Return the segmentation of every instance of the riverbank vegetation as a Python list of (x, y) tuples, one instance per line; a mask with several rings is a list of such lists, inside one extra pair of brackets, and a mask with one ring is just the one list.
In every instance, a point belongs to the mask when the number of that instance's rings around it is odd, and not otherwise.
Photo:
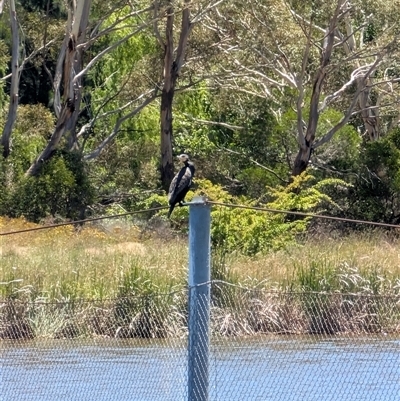
[[(157, 231), (145, 232), (127, 220), (111, 220), (94, 226), (85, 226), (79, 232), (68, 226), (2, 237), (2, 266), (0, 335), (4, 338), (33, 337), (66, 337), (99, 335), (129, 337), (148, 337), (181, 336), (187, 332), (187, 239), (180, 234), (169, 230), (168, 222), (158, 221)], [(400, 258), (398, 253), (400, 239), (381, 230), (343, 236), (330, 231), (331, 235), (321, 233), (302, 238), (286, 248), (250, 256), (216, 247), (212, 252), (212, 326), (215, 333), (223, 335), (249, 335), (261, 332), (281, 333), (341, 333), (396, 332), (400, 330)], [(23, 220), (3, 220), (1, 224), (18, 229), (36, 226)], [(161, 230), (169, 235), (168, 239), (158, 237)]]
[(398, 100), (399, 94), (399, 8), (387, 0), (371, 2), (341, 0), (319, 5), (312, 1), (257, 0), (249, 7), (239, 2), (213, 1), (118, 1), (112, 5), (96, 0), (84, 0), (73, 3), (6, 0), (0, 13), (0, 186), (0, 215), (25, 218), (36, 223), (49, 218), (73, 220), (106, 214), (113, 207), (131, 211), (159, 196), (163, 196), (178, 166), (176, 155), (187, 152), (196, 165), (196, 178), (221, 187), (232, 197), (243, 197), (254, 205), (263, 206), (270, 201), (269, 191), (290, 185), (293, 179), (311, 168), (316, 181), (339, 179), (346, 183), (330, 190), (328, 194), (339, 207), (330, 211), (336, 216), (395, 223), (399, 221), (399, 189), (400, 141)]
[[(2, 298), (16, 298), (32, 301), (43, 299), (51, 301), (66, 301), (78, 299), (112, 299), (121, 295), (141, 295), (154, 292), (167, 293), (186, 286), (187, 276), (188, 250), (187, 238), (169, 229), (168, 222), (160, 220), (156, 229), (168, 234), (169, 238), (162, 237), (155, 231), (150, 233), (124, 220), (112, 220), (87, 227), (77, 231), (68, 226), (1, 237), (2, 282), (0, 288)], [(400, 241), (397, 236), (381, 231), (372, 231), (359, 234), (352, 233), (347, 236), (320, 234), (303, 238), (282, 249), (250, 256), (229, 249), (213, 248), (212, 278), (251, 288), (258, 287), (274, 290), (345, 292), (382, 295), (387, 294), (398, 294), (400, 290), (400, 257), (398, 252)], [(11, 222), (15, 228), (37, 227), (31, 222), (1, 219), (9, 227)]]

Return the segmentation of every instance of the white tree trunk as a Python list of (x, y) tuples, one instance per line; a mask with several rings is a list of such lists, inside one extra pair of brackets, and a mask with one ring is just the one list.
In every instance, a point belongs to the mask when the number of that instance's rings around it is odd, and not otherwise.
[(19, 36), (17, 18), (14, 0), (10, 0), (10, 20), (12, 39), (12, 58), (11, 63), (12, 71), (10, 93), (10, 100), (7, 118), (1, 137), (1, 142), (3, 157), (8, 157), (10, 153), (10, 140), (12, 131), (17, 115), (19, 80), (20, 76), (19, 67)]
[(81, 49), (77, 49), (78, 44), (82, 43), (86, 39), (85, 32), (88, 26), (91, 0), (78, 0), (75, 8), (71, 7), (68, 21), (67, 36), (63, 42), (57, 66), (55, 85), (56, 98), (60, 99), (59, 91), (61, 79), (63, 82), (63, 88), (62, 103), (56, 107), (60, 108), (56, 127), (47, 145), (36, 160), (32, 163), (26, 174), (29, 175), (36, 175), (40, 170), (42, 163), (49, 159), (53, 154), (57, 148), (62, 137), (69, 133), (68, 143), (71, 148), (74, 145), (76, 136), (75, 133), (76, 123), (79, 113), (82, 89), (80, 80), (74, 80), (75, 75), (80, 72), (81, 66)]
[[(327, 69), (331, 61), (331, 58), (335, 42), (335, 30), (337, 26), (340, 13), (341, 13), (344, 0), (338, 0), (335, 12), (330, 21), (329, 25), (326, 30), (321, 51), (320, 65), (314, 77), (310, 103), (310, 110), (306, 133), (299, 125), (299, 120), (298, 123), (298, 136), (299, 150), (294, 162), (292, 173), (293, 176), (300, 175), (307, 168), (311, 155), (312, 147), (314, 142), (319, 120), (320, 113), (319, 106), (321, 95), (327, 73)], [(298, 107), (297, 113), (301, 112), (301, 108)], [(311, 35), (311, 30), (308, 34)]]

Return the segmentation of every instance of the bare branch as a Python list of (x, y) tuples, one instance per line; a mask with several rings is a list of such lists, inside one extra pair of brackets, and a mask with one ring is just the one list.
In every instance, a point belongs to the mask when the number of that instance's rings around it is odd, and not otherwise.
[(157, 22), (158, 22), (159, 5), (159, 1), (158, 0), (154, 0), (154, 3), (153, 8), (154, 6), (153, 13), (153, 30), (156, 38), (162, 49), (166, 48), (165, 47), (165, 44), (163, 40), (159, 31)]
[(210, 2), (210, 4), (203, 9), (198, 12), (193, 18), (191, 22), (192, 24), (196, 24), (197, 23), (204, 18), (205, 14), (207, 13), (211, 10), (215, 8), (219, 5), (228, 0), (216, 0), (215, 3)]
[[(131, 101), (117, 109), (107, 112), (100, 114), (101, 110), (108, 104), (118, 96), (122, 91), (128, 82), (131, 74), (129, 74), (128, 78), (122, 84), (118, 91), (111, 96), (105, 99), (99, 107), (93, 118), (87, 123), (83, 125), (77, 135), (77, 139), (84, 135), (88, 129), (92, 128), (97, 121), (110, 115), (114, 114), (119, 113), (129, 107), (132, 103), (137, 101), (139, 98)], [(86, 140), (86, 136), (81, 147), (83, 150)]]
[(339, 0), (334, 15), (331, 20), (328, 28), (327, 28), (322, 50), (321, 55), (320, 65), (314, 79), (310, 105), (310, 112), (306, 135), (302, 140), (300, 132), (299, 131), (300, 140), (299, 144), (304, 148), (305, 142), (312, 143), (314, 140), (319, 118), (319, 114), (318, 109), (320, 96), (327, 72), (327, 67), (330, 63), (335, 37), (334, 32), (341, 7), (342, 1)]
[(74, 76), (73, 81), (74, 83), (88, 72), (93, 66), (95, 64), (105, 55), (109, 53), (123, 43), (127, 41), (141, 31), (145, 29), (148, 25), (149, 24), (145, 23), (140, 25), (137, 29), (128, 35), (127, 35), (100, 52), (94, 57), (91, 60), (79, 73)]
[(176, 73), (179, 74), (183, 64), (183, 60), (186, 52), (187, 43), (190, 33), (193, 28), (193, 26), (190, 21), (190, 10), (189, 5), (190, 7), (191, 0), (185, 0), (184, 4), (184, 8), (182, 12), (182, 19), (180, 35), (176, 57), (175, 63), (176, 65)]
[[(118, 119), (110, 135), (107, 136), (97, 147), (97, 148), (90, 153), (85, 155), (84, 158), (86, 160), (91, 160), (99, 156), (103, 150), (117, 135), (120, 131), (120, 127), (125, 121), (139, 113), (142, 109), (156, 99), (157, 95), (154, 89), (148, 93), (141, 96), (141, 98), (145, 98), (141, 104), (133, 110), (122, 117)], [(146, 98), (144, 97), (149, 96)]]
[[(280, 82), (279, 82), (258, 70), (251, 68), (247, 67), (236, 59), (232, 61), (241, 69), (256, 76), (258, 76), (273, 86), (284, 88), (282, 87), (286, 87), (286, 85)], [(271, 70), (284, 79), (291, 87), (296, 88), (296, 83), (293, 77), (291, 77), (280, 71), (274, 68), (272, 68), (268, 66)]]
[[(286, 71), (276, 58), (275, 54), (274, 56), (274, 61), (278, 63), (281, 67), (282, 69), (277, 68), (272, 64), (270, 62), (258, 49), (251, 48), (251, 49), (265, 60), (269, 62), (267, 66), (271, 71), (283, 79), (290, 86), (294, 88), (298, 87), (297, 86), (296, 80), (294, 76), (290, 71), (288, 72)], [(273, 84), (279, 86), (285, 86), (285, 85), (278, 82), (269, 78), (267, 79)], [(265, 78), (267, 78), (266, 75)]]
[(296, 22), (298, 23), (299, 20), (305, 23), (311, 27), (312, 28), (317, 29), (317, 30), (325, 35), (326, 31), (325, 29), (317, 25), (313, 22), (309, 20), (308, 20), (299, 14), (289, 7), (289, 10)]
[[(122, 25), (123, 22), (130, 19), (130, 18), (139, 16), (142, 14), (147, 13), (153, 9), (153, 7), (150, 7), (140, 10), (133, 11), (128, 14), (118, 18), (110, 25), (106, 28), (100, 31), (99, 30), (101, 26), (104, 22), (110, 15), (105, 16), (102, 20), (100, 20), (94, 29), (93, 29), (89, 40), (78, 45), (77, 48), (82, 48), (86, 49), (93, 43), (103, 36), (106, 36), (123, 28), (137, 28), (137, 25), (133, 26), (126, 25)], [(151, 20), (147, 23), (143, 23), (148, 27), (153, 21)], [(155, 15), (154, 21), (158, 21), (159, 17)]]
[[(18, 69), (18, 74), (20, 74), (24, 68), (26, 63), (30, 61), (43, 50), (48, 46), (56, 41), (54, 40), (50, 40), (50, 41), (46, 43), (46, 44), (35, 50), (28, 56), (24, 58), (24, 60), (19, 64)], [(0, 81), (6, 80), (12, 77), (12, 73), (10, 73), (0, 78)]]
[(377, 105), (373, 106), (369, 106), (364, 109), (357, 110), (352, 112), (352, 116), (354, 116), (358, 114), (361, 114), (366, 111), (370, 110), (374, 110), (381, 109), (387, 107), (396, 105), (397, 106), (399, 105), (399, 101), (397, 100), (395, 100), (395, 101), (387, 103)]
[(332, 94), (325, 97), (321, 106), (319, 110), (319, 113), (323, 112), (326, 108), (327, 107), (338, 98), (355, 82), (359, 79), (365, 77), (366, 71), (367, 73), (373, 64), (368, 64), (370, 65), (366, 65), (356, 68), (351, 74), (350, 80), (345, 83), (341, 88)]
[(296, 80), (296, 85), (299, 92), (296, 104), (297, 118), (297, 134), (298, 142), (302, 148), (305, 146), (304, 125), (303, 115), (302, 111), (304, 99), (304, 79), (309, 56), (310, 52), (312, 32), (312, 24), (309, 25), (309, 30), (307, 34), (307, 41), (305, 49), (303, 53), (302, 66), (301, 71)]
[(342, 128), (348, 122), (359, 99), (360, 94), (366, 89), (365, 83), (371, 74), (374, 72), (384, 56), (384, 52), (382, 52), (380, 57), (377, 57), (374, 63), (370, 67), (369, 69), (361, 79), (364, 86), (360, 83), (345, 114), (339, 122), (333, 127), (319, 140), (314, 143), (314, 149), (330, 141), (336, 132)]
[(268, 172), (274, 176), (279, 180), (284, 183), (288, 185), (289, 181), (282, 178), (276, 173), (271, 169), (263, 165), (255, 160), (244, 153), (243, 153), (226, 148), (222, 147), (219, 147), (220, 150), (230, 153), (242, 156), (254, 164)]
[(61, 95), (60, 91), (63, 74), (63, 69), (65, 57), (69, 39), (69, 32), (71, 28), (72, 24), (72, 13), (70, 9), (68, 9), (68, 18), (66, 26), (66, 30), (64, 38), (58, 55), (54, 77), (53, 84), (54, 96), (54, 100), (53, 107), (56, 117), (59, 119), (62, 107), (61, 102)]

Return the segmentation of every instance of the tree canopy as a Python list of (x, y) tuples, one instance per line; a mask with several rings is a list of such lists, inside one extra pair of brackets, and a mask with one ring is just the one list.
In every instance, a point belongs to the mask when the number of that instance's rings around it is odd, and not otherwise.
[[(49, 215), (75, 219), (92, 212), (102, 212), (115, 203), (130, 211), (164, 194), (177, 168), (176, 155), (186, 151), (196, 165), (199, 192), (206, 181), (238, 201), (262, 204), (273, 202), (273, 193), (292, 187), (296, 177), (311, 172), (316, 181), (341, 179), (325, 189), (332, 214), (390, 222), (399, 222), (400, 107), (400, 0), (337, 0), (329, 2), (314, 0), (259, 0), (248, 2), (217, 0), (169, 0), (139, 1), (117, 0), (111, 4), (100, 0), (78, 0), (71, 2), (55, 0), (2, 0), (0, 14), (0, 123), (1, 129), (0, 214), (25, 217), (37, 221)], [(345, 188), (346, 196), (336, 188)], [(304, 187), (311, 185), (304, 178)]]

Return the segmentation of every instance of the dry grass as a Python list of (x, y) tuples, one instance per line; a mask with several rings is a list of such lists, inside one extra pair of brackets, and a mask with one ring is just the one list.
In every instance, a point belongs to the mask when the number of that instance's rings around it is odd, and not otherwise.
[[(143, 240), (138, 229), (125, 221), (115, 221), (106, 225), (88, 226), (78, 231), (69, 226), (14, 235), (0, 237), (1, 268), (0, 273), (0, 292), (2, 296), (27, 296), (31, 299), (42, 298), (49, 299), (94, 298), (106, 299), (142, 289), (166, 291), (178, 285), (182, 286), (186, 282), (188, 250), (186, 241), (178, 238), (165, 240), (158, 238)], [(332, 290), (345, 291), (347, 285), (350, 290), (367, 287), (375, 291), (400, 290), (400, 240), (375, 231), (371, 234), (353, 235), (343, 238), (314, 238), (300, 245), (266, 255), (260, 255), (252, 258), (234, 254), (224, 255), (224, 271), (221, 278), (229, 280), (234, 277), (236, 283), (251, 287), (262, 285), (267, 288), (294, 289), (305, 282), (312, 286), (311, 290), (329, 290), (319, 287), (319, 282), (331, 278), (331, 285), (341, 286)], [(0, 232), (12, 231), (36, 226), (21, 219), (0, 219)], [(317, 276), (309, 276), (313, 270), (317, 271)]]
[[(160, 239), (159, 233), (144, 239), (138, 229), (126, 221), (94, 226), (89, 226), (77, 231), (68, 226), (52, 229), (0, 237), (0, 296), (3, 300), (0, 313), (0, 338), (50, 337), (55, 338), (98, 335), (117, 336), (180, 336), (186, 332), (187, 294), (186, 288), (188, 251), (187, 240), (169, 235), (167, 240)], [(216, 281), (212, 291), (212, 327), (214, 332), (223, 335), (250, 335), (258, 332), (269, 333), (327, 333), (346, 332), (359, 333), (380, 331), (399, 332), (400, 262), (400, 241), (378, 232), (367, 234), (353, 235), (343, 238), (314, 238), (285, 250), (251, 258), (218, 250), (213, 255), (213, 278), (235, 284), (228, 286)], [(35, 226), (22, 220), (0, 219), (0, 232), (16, 230)]]
[[(179, 239), (171, 240), (166, 243), (159, 239), (142, 241), (137, 227), (114, 224), (110, 226), (100, 226), (86, 227), (78, 231), (68, 226), (14, 235), (0, 237), (1, 245), (1, 257), (0, 290), (3, 296), (12, 294), (27, 295), (31, 298), (43, 297), (53, 299), (65, 299), (81, 297), (90, 298), (112, 298), (119, 294), (121, 286), (126, 284), (126, 277), (136, 268), (136, 280), (152, 280), (154, 286), (165, 287), (184, 281), (186, 276), (187, 254), (187, 246)], [(0, 232), (12, 231), (35, 226), (22, 220), (0, 219)]]
[(251, 258), (235, 255), (229, 255), (227, 261), (233, 274), (240, 276), (242, 280), (253, 281), (264, 281), (269, 287), (289, 287), (297, 279), (300, 271), (307, 271), (313, 266), (317, 267), (321, 273), (328, 270), (334, 270), (345, 275), (351, 274), (366, 278), (384, 281), (390, 281), (392, 286), (400, 289), (400, 238), (391, 238), (379, 232), (364, 234), (353, 234), (347, 237), (334, 239), (328, 238), (311, 239), (300, 245), (266, 255), (262, 255)]

